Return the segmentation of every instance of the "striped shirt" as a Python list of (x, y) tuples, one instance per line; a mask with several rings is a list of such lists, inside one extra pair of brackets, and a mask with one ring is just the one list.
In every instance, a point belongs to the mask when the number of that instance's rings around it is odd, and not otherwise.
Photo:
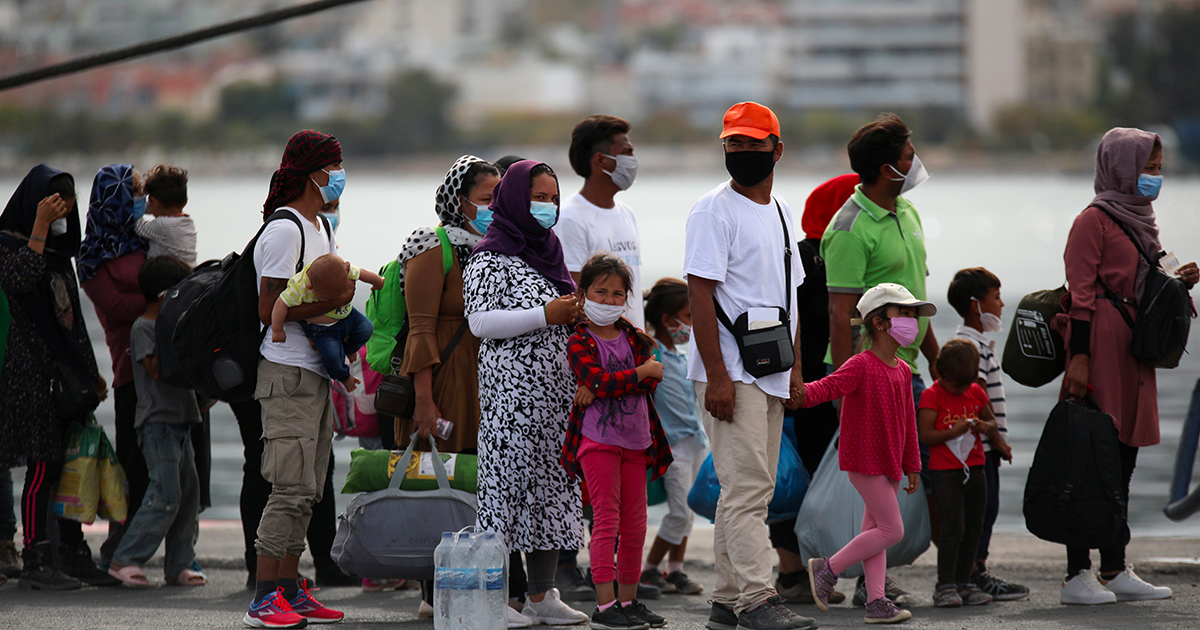
[[(979, 378), (985, 381), (986, 389), (999, 430), (1007, 438), (1007, 430), (1005, 392), (1002, 379), (1000, 358), (995, 351), (995, 341), (989, 338), (983, 333), (971, 327), (964, 325), (959, 325), (956, 331), (956, 336), (970, 341), (980, 351)], [(992, 451), (991, 441), (987, 436), (982, 436), (985, 451)]]
[(150, 220), (137, 221), (134, 226), (135, 232), (150, 243), (147, 257), (169, 255), (181, 259), (191, 267), (195, 266), (197, 258), (197, 234), (193, 219), (187, 215), (163, 216)]

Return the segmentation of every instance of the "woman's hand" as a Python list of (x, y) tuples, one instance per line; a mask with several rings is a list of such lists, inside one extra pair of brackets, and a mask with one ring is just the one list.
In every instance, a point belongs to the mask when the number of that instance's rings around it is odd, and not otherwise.
[(1183, 282), (1187, 285), (1189, 289), (1195, 286), (1200, 280), (1200, 267), (1194, 262), (1190, 262), (1179, 268), (1176, 273)]
[(1089, 355), (1085, 354), (1078, 354), (1073, 356), (1067, 368), (1064, 378), (1064, 383), (1070, 395), (1080, 398), (1087, 396), (1089, 392), (1089, 364), (1088, 366)]
[(582, 313), (580, 303), (577, 297), (573, 295), (566, 295), (547, 303), (544, 308), (546, 321), (548, 325), (565, 325), (574, 323)]
[(107, 398), (107, 385), (106, 381), (103, 377), (98, 375), (93, 384), (94, 389), (98, 396), (100, 401), (104, 402)]
[(638, 367), (636, 371), (639, 382), (647, 378), (651, 378), (658, 381), (663, 380), (663, 365), (658, 361), (650, 357), (645, 363)]
[(919, 481), (919, 473), (914, 472), (906, 473), (907, 480), (907, 484), (904, 489), (906, 493), (911, 495), (917, 490)]
[(432, 397), (427, 398), (422, 396), (418, 396), (415, 402), (414, 413), (413, 419), (421, 441), (423, 443), (427, 441), (430, 435), (436, 433), (436, 421), (441, 415), (432, 398)]
[(593, 403), (596, 397), (594, 393), (586, 387), (582, 385), (578, 387), (573, 403), (581, 407), (586, 407)]
[(38, 203), (37, 211), (35, 221), (35, 226), (39, 224), (48, 228), (54, 221), (67, 215), (71, 209), (71, 205), (67, 204), (58, 193), (45, 198)]

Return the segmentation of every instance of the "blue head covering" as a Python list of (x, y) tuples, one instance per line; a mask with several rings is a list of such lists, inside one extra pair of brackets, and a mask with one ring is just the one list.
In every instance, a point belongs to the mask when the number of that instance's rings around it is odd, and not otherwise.
[(103, 167), (97, 172), (92, 186), (84, 239), (77, 260), (77, 270), (79, 281), (86, 281), (93, 277), (103, 263), (130, 253), (147, 250), (146, 243), (134, 232), (134, 225), (139, 219), (133, 215), (133, 166), (128, 164), (111, 164)]

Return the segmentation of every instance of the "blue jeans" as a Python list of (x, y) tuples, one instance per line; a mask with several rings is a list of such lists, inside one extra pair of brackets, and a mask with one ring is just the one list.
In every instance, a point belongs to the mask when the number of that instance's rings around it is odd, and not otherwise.
[(331, 378), (338, 381), (346, 381), (350, 376), (346, 359), (348, 355), (354, 354), (367, 343), (373, 332), (373, 324), (358, 309), (353, 309), (346, 317), (328, 326), (302, 322), (303, 328), (319, 354), (324, 368)]
[(184, 569), (189, 568), (194, 559), (194, 547), (198, 526), (199, 502), (199, 484), (190, 434), (190, 425), (150, 423), (137, 428), (138, 440), (147, 464), (149, 475), (149, 483), (142, 504), (125, 533), (112, 559), (113, 564), (123, 566), (145, 566), (165, 539), (165, 577), (172, 580)]
[(10, 541), (14, 539), (16, 532), (16, 524), (15, 505), (11, 469), (0, 468), (0, 541)]

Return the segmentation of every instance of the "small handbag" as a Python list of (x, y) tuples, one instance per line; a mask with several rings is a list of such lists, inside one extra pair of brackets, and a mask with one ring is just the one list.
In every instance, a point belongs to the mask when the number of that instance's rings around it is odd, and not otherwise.
[[(393, 373), (384, 376), (375, 394), (375, 406), (377, 413), (408, 419), (413, 417), (415, 409), (415, 385), (411, 377), (399, 373), (399, 367), (401, 363), (405, 345), (398, 342), (392, 356)], [(469, 322), (464, 320), (440, 355), (439, 366), (434, 368), (433, 375), (435, 379), (441, 365), (445, 363), (454, 349), (462, 338), (469, 326)], [(408, 328), (406, 323), (401, 333), (406, 333)]]
[(92, 383), (67, 363), (61, 360), (54, 360), (47, 369), (50, 382), (52, 406), (57, 417), (69, 420), (80, 420), (95, 410), (101, 401)]
[(780, 324), (750, 330), (749, 313), (743, 313), (732, 323), (714, 295), (713, 300), (718, 320), (734, 336), (745, 371), (756, 378), (760, 378), (790, 369), (795, 363), (794, 349), (789, 316), (792, 301), (791, 278), (791, 267), (792, 251), (790, 237), (779, 203), (775, 202), (783, 230), (784, 239), (785, 289), (787, 296), (788, 308), (775, 307), (778, 312)]

